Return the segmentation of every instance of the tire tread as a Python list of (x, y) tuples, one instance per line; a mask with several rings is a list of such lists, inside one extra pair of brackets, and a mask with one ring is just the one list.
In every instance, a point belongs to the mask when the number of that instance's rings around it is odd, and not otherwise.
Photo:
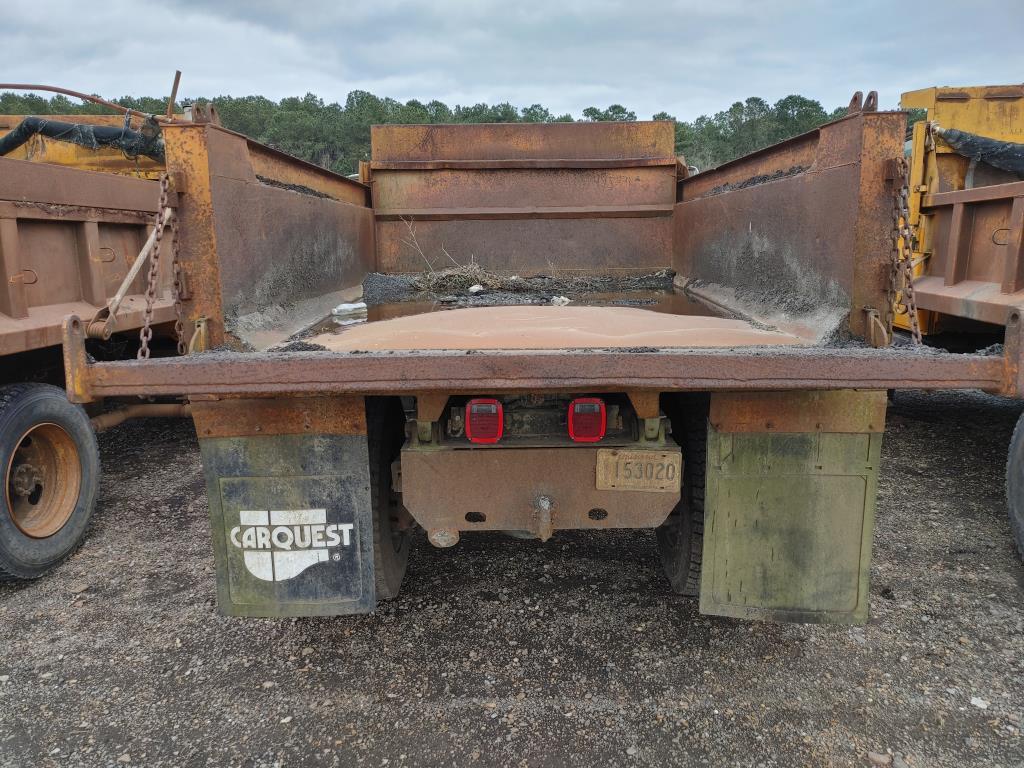
[[(4, 583), (33, 580), (51, 572), (80, 549), (87, 535), (88, 524), (82, 534), (74, 544), (55, 561), (30, 576), (23, 576), (14, 571), (0, 559), (0, 582)], [(20, 382), (0, 386), (0, 417), (14, 403), (26, 394), (36, 389), (45, 387), (60, 390), (52, 385), (33, 382)], [(0, 505), (7, 506), (4, 497), (0, 495)], [(1, 506), (0, 514), (7, 514)], [(7, 489), (0, 489), (5, 494)]]

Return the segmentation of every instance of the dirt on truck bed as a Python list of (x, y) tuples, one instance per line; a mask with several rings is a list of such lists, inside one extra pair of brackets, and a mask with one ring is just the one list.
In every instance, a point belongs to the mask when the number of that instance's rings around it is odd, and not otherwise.
[(899, 393), (890, 414), (883, 450), (869, 624), (863, 628), (766, 624), (701, 616), (694, 601), (674, 595), (661, 575), (652, 531), (559, 533), (546, 544), (492, 534), (466, 535), (455, 549), (437, 550), (418, 537), (401, 597), (366, 617), (284, 620), (226, 618), (218, 615), (203, 478), (191, 422), (136, 422), (100, 436), (105, 475), (91, 537), (61, 569), (36, 582), (0, 585), (0, 766), (359, 765), (659, 765), (1020, 766), (1024, 760), (1024, 573), (1011, 541), (1002, 492), (1004, 453), (1021, 404), (971, 392), (941, 394)]

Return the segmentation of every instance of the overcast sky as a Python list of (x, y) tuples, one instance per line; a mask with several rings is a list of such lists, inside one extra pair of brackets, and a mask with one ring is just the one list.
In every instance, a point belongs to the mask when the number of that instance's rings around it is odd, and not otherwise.
[(0, 32), (0, 80), (60, 85), (105, 96), (168, 94), (174, 69), (181, 69), (183, 97), (261, 94), (273, 99), (312, 92), (329, 101), (341, 101), (355, 88), (405, 101), (439, 99), (450, 105), (508, 101), (519, 107), (539, 102), (555, 112), (579, 115), (584, 107), (622, 103), (644, 119), (663, 109), (683, 120), (724, 108), (753, 94), (772, 101), (794, 92), (820, 100), (827, 109), (846, 104), (854, 90), (878, 89), (882, 108), (896, 107), (901, 91), (936, 85), (1004, 84), (1024, 82), (1024, 0), (934, 0), (928, 3), (704, 0), (506, 0), (401, 2), (397, 0), (233, 2), (110, 0), (82, 4), (81, 0), (6, 0)]

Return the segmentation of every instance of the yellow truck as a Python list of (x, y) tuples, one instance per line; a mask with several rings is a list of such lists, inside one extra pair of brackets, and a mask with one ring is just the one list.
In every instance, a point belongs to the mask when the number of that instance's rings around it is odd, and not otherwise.
[[(901, 108), (925, 110), (925, 118), (915, 123), (905, 152), (909, 165), (906, 204), (913, 281), (898, 294), (894, 325), (912, 331), (914, 314), (927, 345), (957, 351), (999, 351), (1008, 329), (1015, 326), (1024, 302), (1024, 117), (1024, 85), (935, 87), (902, 94)], [(1018, 548), (1024, 556), (1024, 427), (1019, 423), (1012, 439), (1007, 466), (1007, 490), (1010, 518)]]

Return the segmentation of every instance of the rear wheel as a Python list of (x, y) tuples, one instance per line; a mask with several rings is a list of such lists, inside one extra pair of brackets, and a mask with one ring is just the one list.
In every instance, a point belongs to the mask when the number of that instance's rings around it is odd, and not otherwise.
[(3, 508), (0, 512), (0, 577), (31, 579), (42, 575), (68, 557), (83, 540), (94, 505), (99, 476), (99, 458), (95, 435), (83, 408), (69, 402), (64, 391), (51, 385), (25, 383), (0, 388), (0, 469), (3, 473)]
[(1024, 413), (1017, 424), (1012, 437), (1008, 454), (1006, 474), (1007, 503), (1011, 528), (1020, 557), (1024, 558)]
[(376, 592), (378, 599), (392, 599), (398, 595), (407, 567), (411, 538), (411, 528), (402, 524), (407, 518), (401, 503), (401, 496), (393, 490), (391, 465), (398, 458), (405, 439), (405, 417), (400, 400), (393, 398), (368, 398), (366, 402), (371, 486), (371, 498), (374, 526), (374, 557)]
[(707, 396), (695, 395), (674, 398), (669, 414), (673, 429), (673, 436), (682, 448), (684, 465), (682, 491), (680, 501), (668, 518), (657, 530), (658, 548), (663, 569), (674, 591), (687, 596), (699, 595), (702, 560), (708, 411), (709, 403)]

